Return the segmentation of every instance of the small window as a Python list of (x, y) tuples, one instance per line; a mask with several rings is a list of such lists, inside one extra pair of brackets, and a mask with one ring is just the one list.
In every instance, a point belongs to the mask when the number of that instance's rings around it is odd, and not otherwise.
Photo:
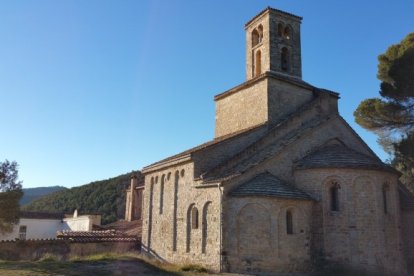
[(330, 199), (330, 210), (333, 211), (339, 211), (339, 186), (335, 181), (329, 191)]
[(389, 186), (388, 184), (384, 184), (383, 187), (382, 192), (383, 198), (383, 202), (384, 214), (387, 214), (388, 212), (388, 202), (389, 190)]
[(199, 219), (198, 209), (195, 207), (193, 207), (191, 211), (191, 228), (194, 229), (198, 229), (199, 225), (199, 222), (198, 217)]
[(288, 235), (294, 234), (293, 233), (293, 220), (292, 211), (290, 210), (289, 209), (286, 213), (286, 231)]
[(26, 240), (27, 226), (23, 225), (19, 227), (19, 239), (22, 240)]

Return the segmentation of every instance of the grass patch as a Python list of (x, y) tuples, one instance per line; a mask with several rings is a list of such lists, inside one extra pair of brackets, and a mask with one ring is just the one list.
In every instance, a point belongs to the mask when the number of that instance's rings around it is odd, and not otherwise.
[(42, 262), (58, 262), (63, 260), (63, 257), (59, 255), (49, 254), (51, 253), (47, 253), (45, 254), (37, 261)]
[(132, 253), (128, 254), (118, 254), (108, 253), (74, 258), (67, 260), (62, 260), (59, 256), (46, 254), (38, 261), (0, 261), (0, 275), (14, 275), (21, 276), (32, 275), (36, 276), (43, 275), (66, 275), (70, 276), (85, 275), (97, 275), (101, 276), (118, 275), (126, 276), (131, 275), (177, 276), (206, 275), (207, 270), (201, 266), (193, 265), (178, 266), (147, 258), (141, 255)]
[(188, 272), (206, 273), (208, 272), (207, 269), (199, 265), (198, 265), (188, 264), (190, 265), (185, 265), (181, 267), (181, 271)]

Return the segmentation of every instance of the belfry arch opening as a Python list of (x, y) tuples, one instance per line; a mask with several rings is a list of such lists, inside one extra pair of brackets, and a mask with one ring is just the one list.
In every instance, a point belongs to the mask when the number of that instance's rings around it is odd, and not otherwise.
[(282, 71), (288, 72), (289, 70), (290, 63), (289, 56), (289, 50), (285, 47), (283, 47), (281, 51), (281, 67)]
[(257, 29), (254, 29), (252, 32), (252, 47), (256, 46), (259, 42), (259, 33)]
[(255, 76), (259, 76), (261, 73), (261, 52), (262, 51), (258, 50), (255, 55)]
[(284, 25), (281, 23), (279, 23), (278, 26), (278, 36), (281, 37), (283, 36)]

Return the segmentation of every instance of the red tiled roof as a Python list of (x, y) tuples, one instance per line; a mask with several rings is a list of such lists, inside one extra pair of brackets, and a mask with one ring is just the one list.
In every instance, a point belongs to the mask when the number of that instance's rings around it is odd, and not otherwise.
[(126, 235), (125, 233), (114, 230), (105, 230), (101, 231), (57, 231), (57, 240), (67, 240), (73, 242), (138, 242), (141, 240), (135, 236)]

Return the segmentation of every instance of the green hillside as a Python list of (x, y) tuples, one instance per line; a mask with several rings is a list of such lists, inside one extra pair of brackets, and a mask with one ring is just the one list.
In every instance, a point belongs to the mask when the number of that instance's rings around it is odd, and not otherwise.
[[(102, 214), (102, 224), (106, 224), (124, 218), (125, 206), (125, 191), (130, 182), (130, 176), (133, 172), (129, 173), (105, 180), (97, 181), (81, 186), (53, 193), (40, 198), (26, 205), (22, 206), (22, 211), (57, 212), (72, 213), (76, 208), (80, 214)], [(141, 176), (140, 172), (135, 172), (139, 176), (139, 180), (141, 180)]]
[(23, 191), (23, 196), (20, 201), (20, 205), (24, 205), (29, 203), (39, 198), (52, 193), (62, 190), (66, 190), (67, 188), (60, 186), (53, 186), (49, 187), (44, 187), (28, 188), (24, 188)]

